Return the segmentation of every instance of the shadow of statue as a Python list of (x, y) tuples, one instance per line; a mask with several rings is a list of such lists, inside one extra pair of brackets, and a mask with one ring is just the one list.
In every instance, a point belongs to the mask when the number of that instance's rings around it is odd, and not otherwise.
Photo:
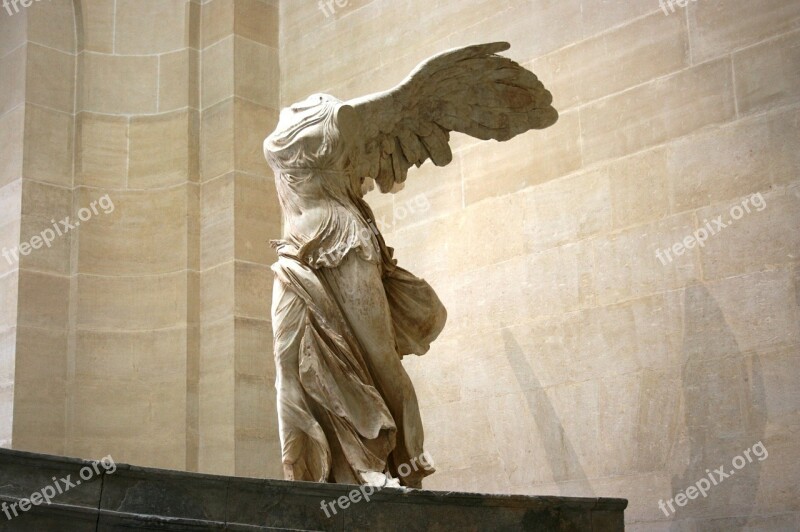
[(577, 454), (551, 401), (548, 397), (533, 369), (527, 360), (522, 348), (509, 329), (502, 329), (505, 348), (504, 352), (508, 359), (514, 375), (522, 390), (528, 404), (528, 409), (540, 436), (553, 476), (554, 481), (558, 483), (560, 494), (566, 496), (575, 496), (575, 489), (583, 496), (591, 497), (595, 495)]
[[(716, 517), (737, 515), (724, 521), (724, 529), (742, 530), (755, 507), (762, 461), (755, 457), (737, 470), (732, 461), (764, 438), (766, 419), (765, 392), (759, 357), (743, 354), (715, 298), (703, 284), (686, 287), (684, 294), (684, 326), (682, 380), (682, 405), (688, 449), (688, 460), (683, 471), (672, 478), (672, 497), (705, 478), (714, 480), (705, 497), (698, 495), (681, 506), (676, 505), (671, 526), (672, 531), (709, 529), (709, 522), (697, 527), (699, 521)], [(731, 476), (719, 478), (718, 470), (720, 466), (724, 467), (723, 473)]]

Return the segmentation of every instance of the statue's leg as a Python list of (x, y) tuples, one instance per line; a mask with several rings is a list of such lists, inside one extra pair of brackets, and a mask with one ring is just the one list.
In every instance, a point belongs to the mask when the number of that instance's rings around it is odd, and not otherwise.
[(274, 346), (275, 353), (277, 402), (284, 474), (285, 480), (326, 481), (330, 467), (330, 452), (322, 429), (317, 422), (305, 397), (298, 373), (298, 358), (305, 316), (305, 306), (302, 299), (276, 279), (273, 290), (273, 326), (276, 332)]
[[(390, 310), (382, 280), (380, 267), (359, 257), (355, 252), (350, 252), (337, 268), (320, 270), (341, 308), (342, 312), (362, 346), (367, 358), (367, 363), (378, 390), (384, 399), (397, 425), (396, 447), (391, 456), (389, 468), (396, 476), (398, 467), (405, 463), (411, 470), (407, 478), (400, 478), (404, 485), (417, 486), (422, 477), (430, 473), (418, 470), (419, 457), (423, 454), (423, 429), (416, 395), (411, 381), (401, 363), (401, 359), (396, 350), (394, 331)], [(401, 473), (407, 470), (402, 468)]]

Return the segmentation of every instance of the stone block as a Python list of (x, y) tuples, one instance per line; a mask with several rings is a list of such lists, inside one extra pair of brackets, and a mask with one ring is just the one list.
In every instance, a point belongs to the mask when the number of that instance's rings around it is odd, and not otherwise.
[(611, 207), (614, 230), (650, 222), (654, 222), (667, 216), (670, 212), (670, 175), (668, 170), (666, 149), (658, 148), (613, 161), (607, 167), (610, 184)]
[(188, 180), (189, 160), (189, 116), (186, 110), (177, 112), (145, 117), (135, 117), (131, 119), (130, 128), (129, 183), (130, 188), (157, 188), (170, 186), (182, 183)]
[(22, 177), (23, 159), (23, 141), (24, 137), (25, 111), (24, 105), (17, 108), (0, 117), (0, 187), (4, 187), (10, 183)]
[(181, 355), (186, 352), (187, 342), (187, 331), (185, 327), (153, 331), (129, 332), (78, 330), (76, 336), (75, 376), (83, 380), (101, 380), (106, 378), (116, 382), (137, 380), (155, 385), (166, 382), (173, 383), (186, 375), (186, 357)]
[(101, 195), (102, 190), (86, 188), (79, 189), (76, 203), (84, 210), (94, 204), (98, 212), (80, 226), (81, 245), (78, 260), (78, 268), (81, 273), (113, 276), (167, 274), (184, 270), (186, 266), (187, 240), (187, 192), (184, 186), (154, 191), (116, 191)]
[[(699, 255), (698, 248), (679, 248), (681, 255), (674, 253), (674, 246), (681, 243), (696, 230), (692, 214), (674, 215), (655, 222), (597, 238), (592, 241), (594, 261), (594, 278), (597, 302), (606, 305), (640, 297), (645, 294), (680, 288), (700, 276), (698, 259)], [(662, 260), (658, 258), (656, 251), (661, 251)], [(666, 256), (666, 250), (672, 250), (670, 255)]]
[(196, 96), (199, 92), (198, 81), (198, 69), (199, 63), (197, 51), (185, 49), (159, 56), (159, 112), (166, 112), (191, 107), (197, 108)]
[(235, 371), (237, 375), (244, 375), (262, 378), (271, 392), (276, 374), (275, 364), (273, 356), (272, 343), (273, 339), (271, 323), (269, 321), (236, 317), (235, 322)]
[(234, 104), (234, 133), (235, 137), (234, 148), (236, 170), (265, 178), (272, 178), (272, 173), (264, 157), (263, 148), (265, 133), (273, 130), (278, 122), (278, 112), (273, 109), (261, 106), (236, 97)]
[(34, 105), (26, 105), (25, 128), (24, 136), (25, 150), (23, 166), (23, 177), (64, 186), (71, 185), (73, 168), (73, 137), (74, 119), (72, 115), (67, 114)]
[(725, 325), (740, 351), (795, 345), (800, 342), (800, 309), (797, 305), (791, 273), (785, 270), (779, 269), (719, 280), (708, 284), (709, 296), (714, 299), (725, 319)]
[(525, 246), (526, 252), (537, 252), (565, 244), (575, 242), (610, 231), (612, 223), (612, 208), (608, 170), (602, 169), (554, 180), (535, 187), (524, 193), (525, 205), (523, 209), (524, 217)]
[[(233, 60), (234, 68), (233, 78), (235, 87), (235, 95), (267, 107), (276, 108), (279, 104), (280, 70), (277, 49), (242, 37), (237, 34), (233, 40), (234, 56)], [(251, 3), (263, 5), (259, 0), (251, 0)], [(208, 50), (214, 50), (214, 46)]]
[(201, 4), (201, 48), (204, 49), (215, 43), (216, 43), (232, 34), (234, 27), (234, 0), (212, 0)]
[(234, 49), (234, 37), (230, 36), (204, 49), (201, 57), (202, 73), (201, 108), (205, 110), (212, 106), (230, 98), (234, 95), (234, 70), (235, 66)]
[(447, 256), (449, 271), (456, 274), (469, 269), (475, 269), (505, 261), (523, 254), (525, 247), (523, 199), (519, 196), (511, 196), (503, 198), (494, 198), (468, 207), (445, 221), (452, 234), (459, 234), (460, 238), (451, 240)]
[(733, 200), (738, 197), (768, 189), (773, 174), (781, 175), (787, 171), (781, 168), (781, 141), (776, 138), (771, 121), (765, 116), (716, 128), (680, 140), (668, 146), (667, 151), (669, 173), (672, 184), (673, 203), (675, 212), (681, 212), (725, 200)]
[[(736, 93), (739, 113), (748, 114), (797, 103), (799, 99), (796, 88), (800, 82), (800, 31), (796, 31), (737, 53), (733, 57), (736, 76)], [(797, 21), (800, 26), (800, 8), (793, 8), (797, 13)]]
[(78, 51), (85, 51), (105, 53), (112, 53), (114, 50), (114, 12), (115, 0), (83, 0), (81, 12), (83, 29), (83, 49)]
[(733, 51), (796, 28), (800, 25), (800, 5), (794, 2), (782, 0), (765, 0), (757, 4), (744, 0), (711, 0), (701, 4), (692, 5), (688, 12), (693, 61), (696, 65), (710, 59), (729, 54)]
[(21, 215), (22, 193), (22, 182), (21, 178), (7, 184), (0, 188), (0, 224), (6, 224), (15, 221), (19, 221)]
[(127, 117), (104, 115), (82, 112), (77, 115), (76, 156), (76, 166), (75, 171), (77, 183), (92, 186), (106, 186), (116, 188), (126, 188), (128, 173), (129, 121)]
[[(75, 64), (76, 58), (73, 54), (59, 51), (30, 42), (27, 47), (26, 102), (51, 108), (68, 113), (73, 113), (75, 99), (74, 95), (75, 85)], [(49, 20), (57, 20), (48, 16)]]
[(67, 332), (63, 330), (55, 330), (22, 326), (16, 329), (16, 344), (15, 380), (18, 385), (34, 388), (40, 383), (47, 382), (56, 387), (60, 386), (62, 393), (67, 376)]
[(4, 57), (10, 52), (25, 43), (27, 38), (27, 20), (26, 15), (22, 14), (18, 16), (9, 16), (0, 18), (0, 58)]
[[(425, 446), (437, 467), (444, 470), (463, 468), (476, 462), (491, 460), (498, 457), (498, 445), (489, 423), (489, 416), (484, 402), (479, 399), (467, 398), (460, 402), (446, 405), (430, 406), (422, 411), (423, 419), (427, 426), (437, 427), (437, 431), (429, 431), (426, 438)], [(469, 446), (457, 443), (469, 441)], [(453, 416), (454, 411), (460, 412), (458, 416)]]
[[(153, 113), (157, 112), (158, 86), (158, 56), (122, 56), (85, 52), (79, 56), (80, 66), (83, 77), (82, 84), (83, 88), (79, 102), (78, 110), (110, 114), (134, 114)], [(140, 20), (135, 14), (129, 18)], [(165, 32), (171, 36), (173, 32)]]
[(800, 225), (800, 187), (786, 190), (779, 190), (761, 195), (745, 196), (738, 201), (719, 203), (697, 211), (698, 221), (712, 220), (721, 215), (726, 227), (709, 238), (700, 252), (705, 279), (719, 279), (796, 263), (800, 257), (800, 233), (796, 230)]
[(25, 101), (25, 84), (21, 81), (26, 78), (26, 66), (27, 46), (20, 44), (12, 50), (14, 51), (9, 50), (4, 56), (0, 57), (0, 71), (3, 75), (0, 79), (0, 117), (7, 112)]
[(18, 309), (19, 270), (13, 270), (0, 278), (0, 289), (1, 287), (0, 296), (3, 304), (0, 307), (0, 328), (7, 330), (17, 326)]
[(731, 64), (729, 59), (721, 59), (685, 70), (664, 78), (657, 79), (581, 108), (580, 117), (584, 162), (588, 164), (608, 159), (618, 158), (687, 134), (708, 125), (722, 123), (733, 119), (735, 112)]
[(232, 318), (234, 314), (234, 263), (231, 261), (201, 272), (201, 319), (203, 323), (211, 323), (226, 318)]
[(228, 99), (204, 110), (201, 117), (200, 156), (200, 175), (202, 181), (206, 181), (234, 170), (234, 126), (233, 99)]
[[(684, 17), (665, 17), (660, 11), (620, 27), (538, 58), (529, 63), (531, 70), (539, 76), (554, 96), (555, 107), (561, 111), (608, 96), (649, 81), (681, 70), (689, 65), (688, 35)], [(614, 9), (615, 4), (605, 3), (602, 9), (585, 1), (585, 7), (595, 15), (591, 20), (585, 12), (587, 24), (595, 23), (602, 12)]]
[(257, 264), (235, 260), (235, 316), (263, 320), (271, 320), (271, 297), (274, 274), (268, 265)]
[[(235, 392), (235, 436), (237, 441), (257, 439), (263, 441), (278, 435), (277, 408), (277, 400), (274, 387), (266, 383), (263, 376), (258, 377), (241, 375), (236, 377)], [(273, 458), (280, 460), (279, 455)]]
[(78, 276), (77, 323), (78, 328), (106, 330), (135, 331), (167, 328), (185, 324), (186, 320), (186, 276), (184, 272), (144, 276), (111, 277), (83, 274)]
[(243, 261), (269, 265), (277, 260), (277, 255), (268, 242), (273, 239), (279, 239), (281, 235), (281, 227), (280, 210), (274, 185), (271, 180), (246, 174), (235, 174), (235, 187), (233, 208), (235, 221), (235, 238), (236, 258)]
[(580, 125), (577, 111), (562, 114), (555, 125), (543, 131), (533, 131), (504, 143), (481, 143), (465, 148), (461, 153), (463, 169), (465, 197), (466, 206), (488, 197), (510, 194), (529, 186), (539, 184), (574, 172), (581, 168)]
[(57, 330), (66, 330), (68, 323), (69, 291), (69, 278), (58, 275), (41, 273), (27, 270), (19, 270), (19, 308), (18, 325), (23, 326), (39, 327)]
[(77, 49), (75, 23), (75, 4), (70, 0), (49, 0), (45, 2), (34, 2), (25, 9), (28, 20), (28, 41), (71, 54), (75, 53)]
[[(13, 437), (12, 442), (14, 447), (40, 453), (60, 454), (64, 452), (64, 444), (66, 432), (66, 424), (64, 402), (66, 391), (65, 380), (47, 379), (23, 380), (14, 387)], [(59, 349), (65, 350), (66, 344)]]
[(235, 0), (234, 5), (234, 31), (237, 35), (254, 42), (274, 48), (278, 47), (279, 26), (278, 9), (277, 5), (261, 0)]
[(183, 31), (187, 24), (187, 2), (183, 0), (164, 0), (144, 10), (138, 0), (117, 0), (116, 6), (115, 33), (115, 52), (124, 55), (137, 55), (156, 54), (174, 51), (188, 46), (187, 32)]

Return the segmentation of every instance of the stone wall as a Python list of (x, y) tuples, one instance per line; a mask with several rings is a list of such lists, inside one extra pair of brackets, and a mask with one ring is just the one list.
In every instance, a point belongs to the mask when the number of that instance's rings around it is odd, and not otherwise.
[[(36, 4), (13, 15), (3, 14), (4, 36), (13, 37), (16, 48), (6, 58), (13, 58), (18, 67), (4, 76), (4, 81), (17, 84), (19, 105), (3, 118), (12, 126), (15, 137), (4, 149), (14, 149), (16, 154), (3, 162), (17, 176), (17, 214), (19, 222), (16, 240), (7, 243), (11, 260), (5, 260), (4, 267), (18, 268), (18, 301), (11, 300), (7, 309), (15, 314), (16, 336), (10, 343), (14, 372), (14, 402), (9, 417), (13, 427), (12, 444), (30, 449), (63, 452), (66, 426), (65, 404), (69, 337), (69, 306), (72, 235), (50, 239), (45, 243), (41, 235), (43, 230), (52, 227), (51, 218), (61, 219), (70, 213), (72, 206), (73, 144), (75, 105), (76, 32), (71, 1), (56, 1), (47, 10)], [(56, 23), (61, 18), (67, 23)]]
[(214, 0), (202, 6), (202, 78), (201, 117), (202, 124), (200, 168), (201, 189), (200, 226), (202, 244), (200, 248), (200, 326), (202, 343), (199, 374), (200, 442), (200, 471), (253, 476), (280, 476), (282, 471), (277, 426), (270, 317), (272, 274), (269, 266), (277, 259), (267, 241), (280, 235), (280, 216), (272, 175), (262, 155), (262, 142), (277, 121), (279, 85), (278, 50), (278, 3), (255, 0)]
[(79, 56), (74, 209), (82, 208), (106, 194), (114, 203), (114, 212), (102, 212), (84, 224), (77, 234), (71, 306), (74, 336), (70, 351), (70, 388), (67, 398), (69, 420), (66, 453), (81, 456), (103, 456), (110, 445), (136, 462), (145, 461), (165, 467), (186, 467), (189, 421), (187, 368), (196, 358), (197, 333), (190, 321), (191, 282), (197, 276), (190, 217), (198, 208), (197, 23), (191, 19), (198, 6), (178, 0), (170, 0), (146, 5), (132, 0), (112, 2), (83, 2), (80, 13), (83, 31)]
[[(318, 91), (346, 99), (393, 86), (429, 55), (455, 46), (498, 40), (511, 41), (510, 57), (535, 71), (552, 91), (562, 118), (554, 127), (501, 144), (454, 136), (455, 158), (446, 169), (426, 165), (410, 172), (405, 190), (393, 196), (369, 196), (401, 264), (430, 281), (449, 309), (449, 324), (428, 355), (404, 361), (417, 387), (430, 450), (439, 471), (425, 483), (427, 488), (507, 493), (618, 496), (632, 500), (626, 514), (631, 530), (655, 529), (667, 519), (698, 520), (700, 530), (747, 524), (770, 529), (797, 527), (800, 406), (800, 261), (800, 105), (800, 4), (791, 0), (701, 0), (664, 12), (655, 0), (404, 1), (348, 0), (321, 9), (316, 1), (281, 3), (282, 105)], [(760, 441), (770, 453), (713, 488), (706, 499), (691, 501), (668, 518), (657, 506)], [(659, 259), (655, 251), (669, 249), (706, 225), (719, 232), (699, 246)], [(711, 219), (741, 217), (720, 231)]]
[(272, 257), (265, 242), (280, 235), (279, 216), (271, 176), (260, 152), (261, 141), (274, 124), (278, 107), (277, 6), (269, 0), (158, 1), (122, 0), (54, 0), (34, 4), (10, 16), (1, 12), (3, 89), (0, 112), (3, 156), (0, 242), (12, 249), (69, 216), (75, 228), (49, 245), (22, 257), (19, 267), (0, 265), (4, 305), (0, 325), (0, 442), (21, 449), (87, 457), (107, 456), (141, 465), (255, 476), (275, 476), (281, 471), (277, 438), (269, 316)]
[(1, 17), (0, 22), (0, 247), (8, 253), (10, 258), (0, 256), (0, 447), (10, 447), (12, 438), (15, 362), (17, 327), (17, 312), (19, 273), (19, 264), (9, 252), (19, 244), (21, 217), (21, 187), (23, 152), (25, 93), (25, 45), (27, 37), (26, 18)]

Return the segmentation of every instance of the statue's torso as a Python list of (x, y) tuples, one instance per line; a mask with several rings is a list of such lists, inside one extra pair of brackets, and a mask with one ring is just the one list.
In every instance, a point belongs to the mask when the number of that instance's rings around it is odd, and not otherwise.
[(299, 258), (314, 267), (336, 267), (350, 250), (355, 250), (363, 259), (378, 263), (381, 259), (379, 239), (371, 227), (371, 212), (361, 198), (360, 180), (355, 177), (350, 169), (348, 152), (336, 121), (337, 101), (310, 98), (307, 102), (283, 110), (278, 129), (265, 141), (265, 153), (275, 173), (275, 181), (284, 221), (283, 245)]

